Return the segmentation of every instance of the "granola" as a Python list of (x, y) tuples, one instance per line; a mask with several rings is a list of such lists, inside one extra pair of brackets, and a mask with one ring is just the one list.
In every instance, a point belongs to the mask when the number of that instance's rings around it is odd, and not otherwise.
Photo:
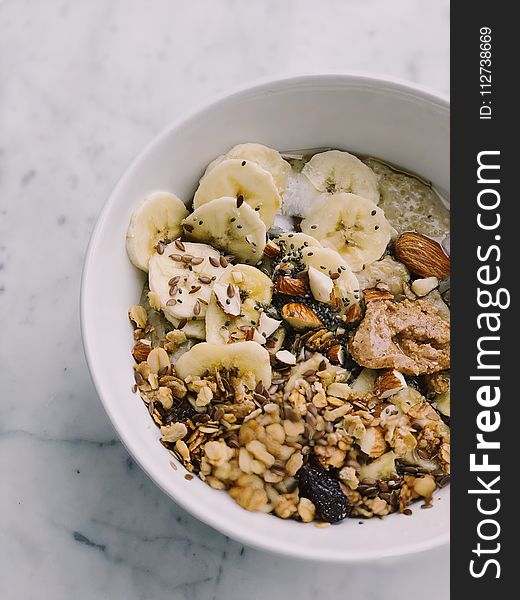
[[(435, 490), (450, 481), (449, 385), (449, 281), (427, 276), (430, 260), (407, 242), (406, 257), (412, 257), (412, 271), (391, 254), (394, 244), (404, 232), (403, 224), (419, 222), (412, 213), (404, 222), (395, 205), (395, 188), (412, 199), (407, 205), (421, 215), (434, 202), (435, 222), (428, 225), (437, 238), (447, 235), (448, 214), (429, 185), (369, 158), (364, 163), (351, 154), (334, 150), (288, 158), (260, 144), (240, 144), (209, 165), (194, 196), (192, 212), (175, 195), (162, 191), (151, 195), (134, 212), (127, 236), (128, 255), (134, 264), (149, 274), (140, 302), (128, 310), (133, 329), (134, 385), (160, 431), (160, 443), (191, 473), (215, 489), (227, 492), (242, 508), (321, 526), (348, 518), (384, 517), (395, 512), (410, 514), (409, 504), (421, 500), (421, 508), (430, 508)], [(381, 196), (390, 209), (387, 216), (378, 205)]]

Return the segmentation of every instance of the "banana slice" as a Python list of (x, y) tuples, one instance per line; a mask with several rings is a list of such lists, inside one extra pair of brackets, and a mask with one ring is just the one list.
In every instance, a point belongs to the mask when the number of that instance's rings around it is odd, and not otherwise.
[(288, 177), (291, 171), (291, 167), (289, 163), (283, 159), (279, 152), (273, 149), (258, 143), (243, 143), (235, 146), (224, 155), (218, 157), (209, 164), (204, 175), (208, 173), (215, 167), (223, 161), (227, 159), (235, 159), (251, 161), (255, 163), (270, 173), (280, 194), (284, 193)]
[(200, 181), (199, 186), (195, 194), (193, 204), (195, 210), (204, 204), (218, 198), (230, 196), (247, 203), (254, 209), (258, 211), (267, 228), (272, 226), (275, 216), (279, 211), (281, 204), (280, 195), (271, 174), (257, 164), (251, 161), (236, 159), (226, 159), (211, 169)]
[(354, 194), (341, 193), (330, 195), (324, 205), (311, 213), (300, 225), (303, 232), (313, 236), (321, 242), (323, 246), (333, 248), (337, 251), (353, 271), (359, 271), (381, 257), (395, 231), (386, 219), (382, 210), (373, 204), (370, 200)]
[[(330, 248), (322, 248), (312, 247), (302, 249), (302, 261), (310, 271), (314, 269), (319, 273), (326, 275), (331, 280), (333, 287), (333, 297), (326, 303), (334, 304), (334, 298), (339, 300), (344, 307), (360, 302), (359, 284), (357, 278), (348, 265), (336, 251)], [(321, 284), (320, 277), (315, 277), (318, 286)], [(309, 273), (309, 278), (312, 290), (313, 282)], [(325, 284), (324, 288), (329, 289)], [(319, 298), (315, 299), (323, 301)]]
[(186, 207), (178, 197), (171, 193), (162, 191), (158, 191), (147, 197), (133, 212), (126, 236), (126, 245), (127, 253), (132, 263), (141, 270), (148, 272), (149, 259), (156, 250), (156, 245), (161, 241), (174, 239), (180, 236), (182, 230), (180, 223), (188, 214)]
[(186, 238), (205, 242), (216, 248), (225, 250), (240, 260), (256, 264), (262, 257), (266, 236), (266, 227), (256, 211), (244, 202), (238, 207), (236, 198), (230, 197), (223, 197), (211, 201), (202, 205), (182, 222)]
[(174, 318), (167, 314), (165, 314), (165, 318), (173, 324), (177, 328), (182, 325), (181, 329), (186, 335), (189, 338), (200, 340), (205, 340), (206, 338), (205, 322), (204, 319), (200, 320), (188, 320), (185, 322)]
[[(229, 266), (215, 285), (206, 314), (206, 341), (216, 344), (225, 344), (245, 340), (249, 330), (257, 326), (260, 318), (262, 305), (271, 303), (273, 285), (271, 279), (255, 267), (241, 264)], [(238, 311), (236, 304), (238, 296)]]
[(149, 281), (150, 291), (156, 293), (159, 299), (163, 313), (177, 326), (182, 319), (195, 320), (204, 319), (214, 283), (221, 275), (225, 269), (220, 262), (221, 255), (217, 250), (205, 244), (175, 241), (169, 244), (164, 249), (163, 254), (154, 254), (150, 260)]
[(379, 194), (377, 177), (371, 169), (352, 154), (336, 150), (332, 150), (316, 154), (308, 161), (301, 171), (319, 191), (332, 193), (347, 192), (356, 194), (369, 200), (375, 204), (379, 203)]
[(313, 237), (304, 233), (296, 232), (290, 232), (288, 233), (284, 233), (280, 235), (274, 240), (282, 249), (286, 253), (295, 253), (307, 247), (322, 247), (321, 243)]
[(229, 370), (236, 369), (241, 374), (254, 373), (257, 382), (262, 382), (265, 388), (269, 388), (271, 384), (271, 370), (269, 352), (255, 341), (247, 341), (234, 344), (224, 345), (205, 342), (197, 344), (179, 358), (175, 364), (175, 369), (178, 376), (184, 379), (188, 377), (202, 376), (207, 372), (212, 373), (224, 369)]

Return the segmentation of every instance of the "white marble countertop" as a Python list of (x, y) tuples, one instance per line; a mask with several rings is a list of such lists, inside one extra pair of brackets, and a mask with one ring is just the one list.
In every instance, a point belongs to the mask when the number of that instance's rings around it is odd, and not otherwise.
[(237, 0), (91, 0), (85, 3), (68, 0), (0, 0), (0, 311), (2, 322), (0, 345), (1, 402), (0, 407), (0, 597), (4, 599), (108, 599), (243, 600), (295, 598), (350, 598), (394, 600), (412, 592), (424, 600), (448, 598), (448, 548), (379, 565), (345, 566), (306, 564), (246, 548), (200, 523), (178, 507), (141, 472), (118, 441), (96, 395), (85, 364), (79, 330), (79, 285), (84, 252), (97, 215), (118, 177), (137, 152), (174, 117), (207, 96), (260, 77), (310, 72), (362, 70), (390, 74), (448, 92), (449, 1), (421, 2), (414, 0), (251, 0), (242, 3)]

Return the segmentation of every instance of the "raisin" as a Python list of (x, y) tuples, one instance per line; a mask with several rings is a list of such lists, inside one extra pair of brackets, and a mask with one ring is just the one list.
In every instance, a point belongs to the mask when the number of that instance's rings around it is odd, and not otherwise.
[(341, 490), (339, 482), (328, 473), (313, 456), (298, 472), (297, 475), (300, 496), (305, 497), (312, 501), (316, 508), (316, 512), (319, 517), (325, 521), (335, 523), (347, 518), (352, 510), (347, 498)]

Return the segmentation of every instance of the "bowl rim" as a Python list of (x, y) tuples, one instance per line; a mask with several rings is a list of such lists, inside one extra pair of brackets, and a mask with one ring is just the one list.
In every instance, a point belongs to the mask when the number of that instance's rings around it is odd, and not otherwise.
[(268, 535), (250, 537), (219, 516), (218, 512), (205, 510), (190, 504), (184, 499), (175, 495), (163, 485), (159, 477), (152, 471), (134, 447), (132, 439), (120, 425), (118, 418), (107, 399), (108, 394), (96, 375), (94, 353), (91, 347), (86, 314), (87, 290), (91, 269), (91, 260), (94, 253), (113, 199), (117, 195), (134, 169), (148, 154), (177, 128), (205, 111), (244, 94), (264, 91), (268, 92), (270, 86), (278, 88), (289, 86), (314, 85), (318, 86), (346, 84), (364, 86), (386, 87), (392, 91), (421, 98), (449, 111), (449, 96), (426, 86), (385, 75), (375, 73), (350, 71), (346, 73), (299, 74), (274, 78), (264, 77), (234, 87), (229, 91), (216, 94), (173, 120), (157, 134), (150, 141), (135, 157), (119, 178), (101, 208), (85, 252), (80, 287), (80, 326), (84, 352), (89, 372), (97, 393), (115, 431), (127, 451), (151, 480), (170, 498), (195, 518), (224, 534), (250, 547), (296, 559), (310, 560), (331, 563), (360, 563), (424, 552), (449, 543), (450, 530), (420, 542), (414, 542), (376, 553), (368, 551), (353, 553), (343, 553), (331, 550), (310, 548), (292, 544), (274, 546)]

